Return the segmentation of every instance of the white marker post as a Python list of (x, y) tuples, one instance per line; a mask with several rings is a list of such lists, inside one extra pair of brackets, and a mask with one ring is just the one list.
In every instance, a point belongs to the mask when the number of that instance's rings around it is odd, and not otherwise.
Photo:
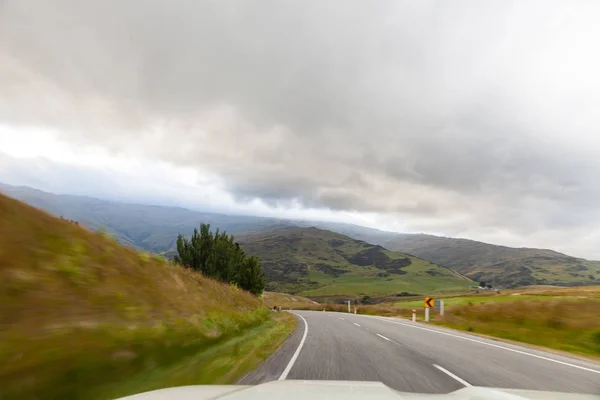
[(357, 308), (355, 305), (354, 310), (354, 314), (357, 314)]
[(416, 311), (414, 308), (412, 311), (412, 321), (415, 322), (416, 322)]
[(440, 316), (444, 316), (444, 300), (440, 300)]
[(425, 308), (425, 322), (429, 322), (429, 308)]
[(349, 300), (347, 301), (348, 305), (348, 313), (351, 313), (351, 300)]

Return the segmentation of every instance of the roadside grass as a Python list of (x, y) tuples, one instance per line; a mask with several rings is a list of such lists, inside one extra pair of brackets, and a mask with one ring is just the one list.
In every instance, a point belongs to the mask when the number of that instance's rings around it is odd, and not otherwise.
[(434, 323), (453, 328), (532, 344), (588, 356), (600, 357), (600, 302), (593, 300), (578, 299), (567, 301), (563, 299), (552, 299), (545, 301), (527, 301), (466, 305), (449, 307), (444, 317), (434, 316)]
[[(450, 296), (438, 297), (444, 300), (445, 306), (455, 306), (494, 303), (529, 301), (572, 300), (585, 299), (600, 301), (600, 286), (560, 287), (531, 287), (509, 290), (504, 290), (499, 294), (492, 292), (486, 294)], [(392, 305), (403, 307), (423, 307), (423, 298), (418, 300), (400, 301), (393, 302)], [(430, 294), (435, 296), (435, 293)]]
[(262, 300), (263, 304), (269, 308), (273, 308), (275, 306), (283, 308), (281, 309), (293, 308), (299, 304), (318, 304), (317, 302), (304, 297), (284, 293), (272, 292), (263, 292), (262, 296)]
[(567, 287), (545, 286), (530, 286), (518, 289), (505, 291), (506, 294), (515, 295), (524, 295), (549, 296), (583, 298), (593, 298), (600, 299), (600, 286), (587, 286)]
[(0, 398), (35, 399), (43, 398), (94, 399), (111, 398), (175, 384), (231, 382), (254, 366), (293, 332), (293, 322), (266, 309), (257, 298), (246, 292), (169, 263), (162, 257), (121, 247), (107, 233), (93, 233), (71, 223), (56, 218), (0, 194)]
[[(517, 303), (526, 301), (541, 302), (545, 302), (553, 300), (575, 301), (579, 299), (571, 297), (528, 295), (519, 295), (517, 296), (476, 296), (454, 297), (439, 297), (443, 299), (445, 307), (454, 306), (482, 304), (507, 303)], [(423, 307), (424, 303), (423, 299), (404, 302), (400, 302), (392, 303), (395, 305), (403, 307)], [(589, 301), (595, 301), (593, 298)], [(600, 303), (598, 305), (600, 308)]]
[(252, 328), (242, 334), (231, 337), (193, 353), (183, 354), (170, 364), (160, 364), (145, 370), (129, 380), (113, 384), (104, 385), (101, 391), (83, 395), (81, 398), (98, 399), (109, 399), (162, 388), (187, 385), (210, 384), (233, 384), (247, 373), (255, 369), (287, 339), (296, 326), (296, 319), (290, 313), (277, 313), (273, 318), (262, 324)]

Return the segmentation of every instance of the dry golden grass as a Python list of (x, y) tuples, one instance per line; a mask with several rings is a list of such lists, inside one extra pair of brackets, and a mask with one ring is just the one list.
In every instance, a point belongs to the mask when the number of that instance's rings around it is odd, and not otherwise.
[(298, 305), (305, 304), (310, 304), (314, 305), (319, 303), (304, 297), (292, 295), (284, 293), (272, 292), (264, 292), (262, 296), (262, 300), (264, 305), (272, 309), (275, 306), (283, 308), (293, 308)]
[[(233, 364), (249, 358), (239, 347), (225, 345), (238, 337), (245, 337), (250, 344), (262, 340), (262, 347), (271, 350), (291, 332), (288, 323), (283, 331), (272, 321), (270, 312), (251, 294), (173, 265), (160, 257), (137, 252), (120, 246), (110, 237), (88, 231), (67, 221), (60, 220), (0, 194), (0, 360), (0, 383), (3, 398), (107, 398), (100, 395), (107, 386), (111, 386), (108, 397), (128, 394), (158, 385), (189, 381), (188, 375), (175, 379), (168, 373), (186, 358), (203, 359), (200, 355), (217, 346), (225, 352), (228, 363)], [(232, 380), (244, 370), (226, 371), (203, 374), (203, 382), (218, 381), (225, 373)], [(203, 371), (203, 365), (196, 362), (193, 369)], [(152, 379), (144, 378), (152, 372)]]
[(554, 299), (546, 301), (524, 301), (505, 303), (492, 303), (457, 306), (448, 308), (444, 318), (436, 317), (435, 322), (450, 327), (538, 345), (585, 355), (600, 356), (600, 302), (596, 300), (569, 300)]
[(504, 291), (503, 294), (508, 295), (526, 295), (549, 296), (585, 298), (600, 298), (600, 286), (589, 286), (567, 287), (552, 287), (535, 286), (531, 287), (526, 287), (518, 289)]

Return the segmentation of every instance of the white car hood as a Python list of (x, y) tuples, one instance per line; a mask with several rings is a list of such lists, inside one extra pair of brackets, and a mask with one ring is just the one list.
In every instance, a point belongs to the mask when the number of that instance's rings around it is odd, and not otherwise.
[(400, 400), (407, 399), (424, 400), (428, 399), (435, 400), (555, 400), (563, 399), (576, 400), (599, 400), (600, 396), (596, 395), (566, 393), (478, 387), (468, 387), (446, 394), (425, 394), (398, 392), (379, 382), (345, 381), (285, 380), (283, 381), (274, 381), (252, 386), (236, 385), (209, 385), (185, 386), (156, 390), (122, 398), (120, 400), (207, 400), (211, 399), (234, 400), (267, 400), (274, 399), (297, 400), (332, 400), (336, 399), (345, 400), (371, 399), (376, 400)]

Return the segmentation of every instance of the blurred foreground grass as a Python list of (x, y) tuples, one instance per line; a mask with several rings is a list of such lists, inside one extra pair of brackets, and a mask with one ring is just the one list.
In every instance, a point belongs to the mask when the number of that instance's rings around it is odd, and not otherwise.
[(161, 258), (122, 247), (109, 237), (88, 231), (70, 222), (58, 219), (0, 194), (0, 397), (26, 399), (66, 398), (71, 399), (106, 399), (174, 385), (209, 383), (231, 383), (256, 366), (281, 344), (294, 329), (295, 319), (289, 315), (271, 313), (251, 294), (173, 265)]

